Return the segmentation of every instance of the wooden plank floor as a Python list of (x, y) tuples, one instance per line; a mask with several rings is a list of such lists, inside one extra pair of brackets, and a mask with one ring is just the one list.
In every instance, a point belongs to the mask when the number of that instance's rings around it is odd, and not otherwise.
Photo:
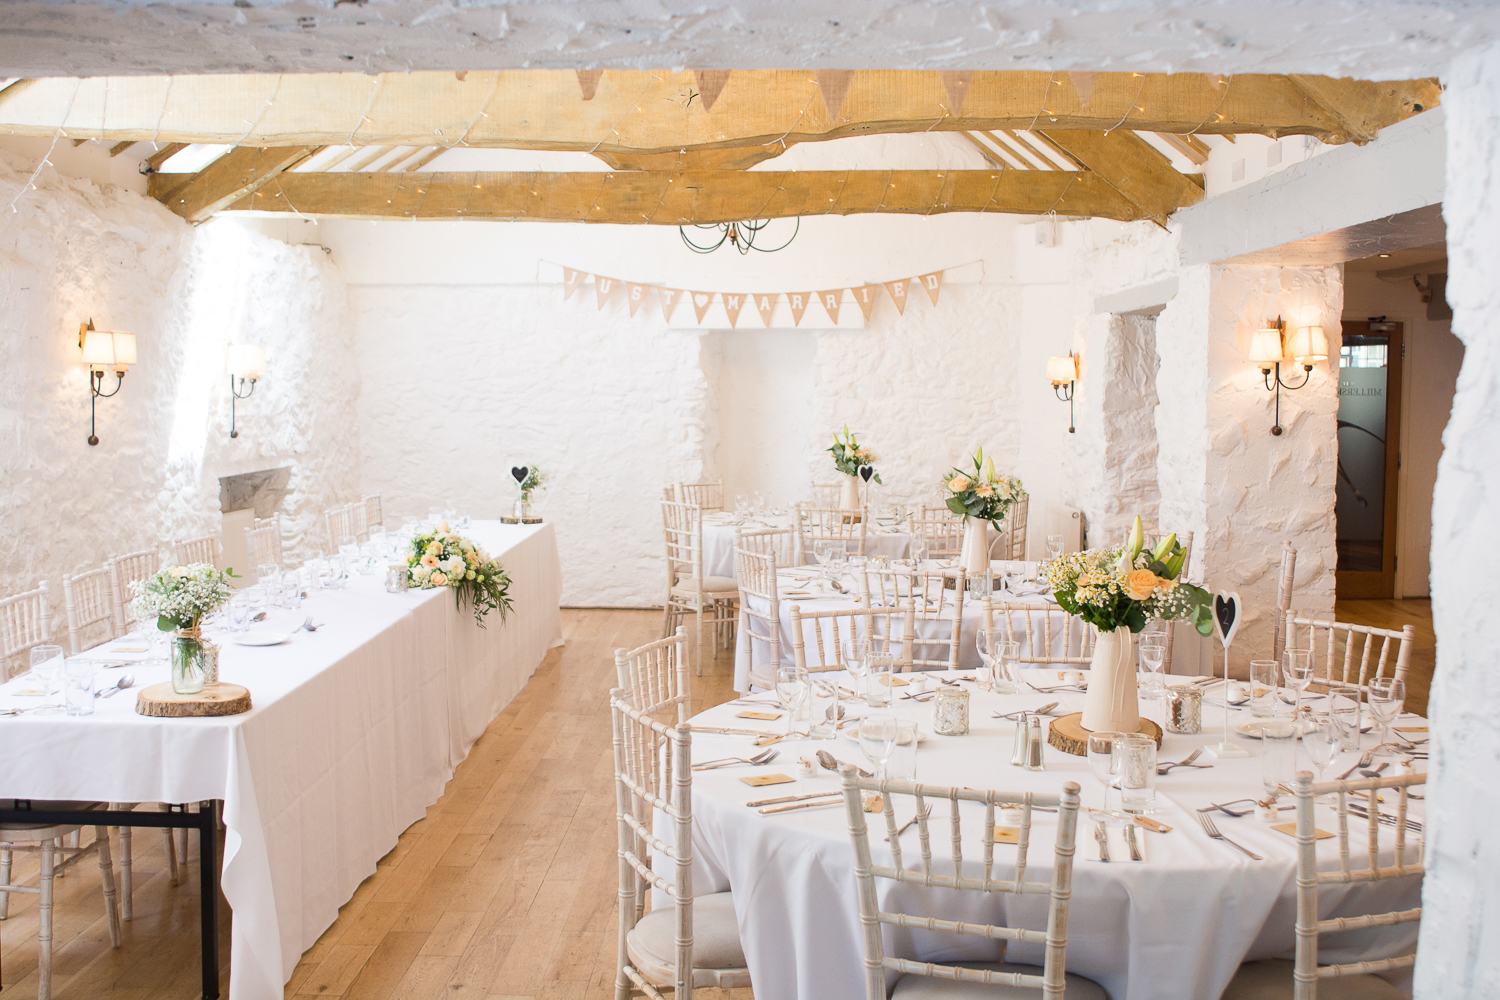
[(1430, 688), (1436, 664), (1436, 641), (1432, 621), (1431, 601), (1424, 599), (1348, 599), (1335, 601), (1335, 617), (1338, 621), (1390, 629), (1399, 629), (1410, 623), (1416, 627), (1416, 639), (1408, 667), (1406, 709), (1425, 715)]
[[(615, 955), (615, 824), (607, 692), (613, 685), (613, 650), (657, 638), (660, 613), (631, 611), (566, 611), (562, 617), (567, 646), (553, 651), (518, 698), (488, 727), (427, 817), (407, 830), (314, 946), (303, 956), (286, 991), (287, 998), (338, 997), (353, 1000), (416, 1000), (430, 997), (586, 1000), (612, 997)], [(125, 948), (109, 949), (97, 867), (90, 858), (57, 885), (54, 997), (189, 1000), (198, 996), (196, 879), (169, 887), (160, 835), (136, 834), (136, 919), (125, 927)], [(1336, 606), (1339, 619), (1394, 628), (1411, 621), (1420, 636), (1411, 667), (1411, 698), (1424, 704), (1435, 655), (1428, 601), (1345, 601)], [(1, 1000), (36, 997), (36, 897), (12, 896), (11, 918), (0, 924)], [(722, 654), (695, 683), (695, 712), (729, 698), (732, 661)], [(704, 1000), (749, 1000), (751, 991), (699, 991)], [(229, 913), (222, 910), (223, 988), (227, 990)], [(20, 861), (15, 877), (35, 883), (35, 862)]]

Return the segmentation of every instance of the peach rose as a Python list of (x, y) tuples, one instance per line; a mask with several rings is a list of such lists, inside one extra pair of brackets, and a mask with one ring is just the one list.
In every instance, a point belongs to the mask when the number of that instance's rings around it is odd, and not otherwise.
[(1155, 590), (1160, 582), (1159, 578), (1149, 569), (1134, 569), (1127, 574), (1123, 582), (1124, 588), (1128, 597), (1139, 601), (1148, 599)]
[(952, 478), (949, 482), (950, 491), (956, 494), (961, 493), (968, 489), (970, 485), (969, 480), (961, 474)]
[(994, 495), (994, 489), (988, 484), (981, 484), (976, 489), (976, 494), (982, 497), (988, 497)]
[(446, 576), (441, 571), (433, 572), (430, 578), (431, 583), (436, 587), (441, 587), (446, 586), (448, 581)]

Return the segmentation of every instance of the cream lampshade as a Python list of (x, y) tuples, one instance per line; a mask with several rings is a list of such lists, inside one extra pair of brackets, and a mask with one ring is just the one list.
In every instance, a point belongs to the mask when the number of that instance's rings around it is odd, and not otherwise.
[(1326, 334), (1321, 326), (1309, 326), (1295, 330), (1288, 342), (1286, 353), (1300, 364), (1307, 366), (1327, 360), (1330, 351)]
[(265, 353), (263, 348), (255, 345), (239, 344), (230, 344), (228, 348), (226, 368), (228, 374), (245, 379), (258, 379), (265, 370)]
[(134, 333), (91, 330), (85, 330), (82, 347), (84, 361), (93, 370), (100, 371), (111, 370), (122, 371), (137, 362), (135, 337)]
[(1069, 355), (1064, 357), (1052, 357), (1048, 358), (1046, 369), (1047, 378), (1055, 385), (1071, 382), (1077, 380), (1077, 373), (1076, 356)]
[(1252, 362), (1267, 370), (1285, 360), (1281, 331), (1275, 328), (1265, 328), (1254, 331), (1248, 356)]

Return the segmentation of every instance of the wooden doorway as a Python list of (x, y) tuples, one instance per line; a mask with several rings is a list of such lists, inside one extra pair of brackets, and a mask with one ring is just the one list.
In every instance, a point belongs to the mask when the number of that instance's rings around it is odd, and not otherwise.
[(1403, 347), (1403, 324), (1396, 322), (1344, 322), (1339, 372), (1338, 475), (1336, 490), (1337, 553), (1336, 590), (1338, 598), (1392, 598), (1395, 592), (1396, 564), (1397, 489), (1400, 460), (1401, 390)]

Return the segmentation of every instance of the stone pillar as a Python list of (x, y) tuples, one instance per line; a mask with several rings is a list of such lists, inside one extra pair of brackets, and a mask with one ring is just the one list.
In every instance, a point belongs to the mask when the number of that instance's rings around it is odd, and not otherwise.
[(1494, 280), (1500, 253), (1500, 45), (1456, 61), (1442, 99), (1448, 116), (1445, 215), (1448, 227), (1448, 299), (1454, 310), (1453, 332), (1465, 343), (1465, 355), (1446, 432), (1434, 497), (1432, 540), (1432, 607), (1439, 654), (1429, 702), (1434, 745), (1427, 796), (1428, 831), (1423, 918), (1414, 985), (1417, 1000), (1477, 1000), (1500, 995), (1500, 927), (1495, 901), (1500, 898), (1500, 843), (1494, 834), (1500, 806), (1494, 787), (1500, 778), (1500, 729), (1495, 718), (1500, 702), (1500, 656), (1494, 644), (1500, 617), (1494, 585), (1500, 530), (1495, 504), (1500, 495), (1500, 286)]
[[(1260, 371), (1247, 360), (1252, 332), (1280, 315), (1290, 328), (1320, 324), (1327, 332), (1336, 358), (1342, 297), (1341, 269), (1202, 265), (1181, 270), (1178, 293), (1157, 319), (1155, 338), (1160, 361), (1157, 383), (1157, 476), (1160, 492), (1158, 523), (1163, 530), (1194, 532), (1190, 577), (1213, 591), (1238, 591), (1247, 613), (1232, 653), (1238, 666), (1270, 654), (1281, 545), (1288, 538), (1299, 548), (1293, 607), (1318, 616), (1331, 615), (1334, 597), (1337, 376), (1335, 359), (1316, 367), (1304, 388), (1281, 392), (1281, 436), (1273, 436), (1274, 402)], [(1283, 365), (1283, 377), (1294, 385), (1302, 381), (1301, 367)]]

